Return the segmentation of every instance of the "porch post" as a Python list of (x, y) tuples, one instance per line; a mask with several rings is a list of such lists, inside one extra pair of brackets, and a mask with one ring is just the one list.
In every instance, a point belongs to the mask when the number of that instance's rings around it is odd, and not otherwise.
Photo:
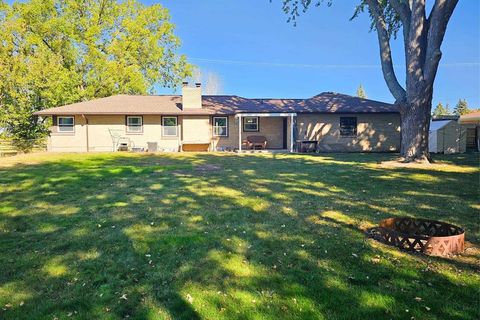
[(290, 116), (290, 149), (291, 154), (293, 152), (294, 142), (294, 116), (292, 113)]
[(241, 114), (238, 114), (238, 134), (239, 147), (238, 149), (240, 154), (242, 151), (242, 138), (241, 136), (242, 118)]

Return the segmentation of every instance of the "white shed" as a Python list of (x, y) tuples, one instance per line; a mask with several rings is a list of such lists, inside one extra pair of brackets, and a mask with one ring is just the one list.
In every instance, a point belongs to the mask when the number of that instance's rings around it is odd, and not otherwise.
[(457, 121), (453, 120), (440, 120), (438, 121), (431, 121), (430, 125), (429, 142), (429, 152), (434, 153), (443, 153), (447, 154), (458, 153), (462, 153), (466, 151), (466, 129), (460, 125)]

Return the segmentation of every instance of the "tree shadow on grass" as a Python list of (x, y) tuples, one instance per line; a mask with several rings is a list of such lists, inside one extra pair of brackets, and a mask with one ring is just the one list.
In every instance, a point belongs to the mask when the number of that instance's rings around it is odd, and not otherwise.
[[(449, 221), (474, 226), (473, 209), (468, 209), (475, 196), (453, 188), (476, 179), (471, 173), (451, 174), (435, 172), (429, 182), (422, 182), (416, 170), (379, 170), (366, 166), (376, 158), (332, 155), (320, 158), (313, 156), (247, 156), (196, 154), (131, 157), (116, 156), (106, 159), (101, 155), (77, 161), (60, 161), (8, 169), (1, 172), (0, 182), (7, 187), (0, 192), (1, 267), (4, 271), (0, 276), (1, 304), (10, 304), (0, 315), (6, 318), (68, 317), (69, 313), (80, 318), (179, 318), (186, 319), (205, 318), (246, 319), (255, 318), (403, 318), (407, 315), (434, 318), (476, 318), (478, 312), (474, 307), (476, 288), (479, 282), (469, 266), (457, 262), (410, 256), (365, 240), (362, 232), (354, 227), (364, 223), (374, 224), (385, 217), (395, 215), (447, 217)], [(459, 216), (442, 215), (445, 202), (432, 202), (432, 188), (451, 197)], [(204, 163), (216, 164), (219, 171), (199, 172), (195, 167)], [(458, 298), (447, 305), (441, 298), (443, 291)], [(458, 276), (446, 268), (455, 268), (463, 272)], [(414, 300), (419, 294), (424, 301)]]

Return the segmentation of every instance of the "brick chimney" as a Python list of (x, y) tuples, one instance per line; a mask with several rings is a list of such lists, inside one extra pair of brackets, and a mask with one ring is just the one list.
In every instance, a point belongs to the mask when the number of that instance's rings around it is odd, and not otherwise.
[(195, 87), (190, 87), (188, 83), (189, 82), (183, 82), (182, 85), (182, 101), (183, 109), (201, 109), (202, 107), (202, 94), (201, 83), (195, 83)]

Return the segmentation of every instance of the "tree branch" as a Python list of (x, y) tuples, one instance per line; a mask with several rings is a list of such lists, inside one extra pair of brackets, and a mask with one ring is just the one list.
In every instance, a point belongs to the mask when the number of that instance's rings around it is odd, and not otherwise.
[(432, 86), (436, 75), (442, 54), (440, 49), (446, 30), (448, 22), (459, 0), (436, 0), (428, 19), (429, 27), (427, 37), (427, 45), (425, 59), (424, 77), (428, 85)]
[(411, 17), (411, 8), (408, 2), (408, 0), (390, 0), (390, 3), (392, 7), (399, 16), (402, 23), (403, 34), (404, 42), (404, 46), (406, 49), (408, 42)]
[(388, 34), (387, 27), (383, 15), (383, 13), (377, 0), (365, 0), (368, 4), (370, 12), (375, 21), (380, 50), (381, 64), (384, 77), (388, 87), (397, 102), (403, 102), (406, 98), (406, 92), (400, 84), (395, 74), (391, 53), (390, 43), (389, 42), (390, 38)]
[(404, 44), (405, 62), (408, 58), (407, 50), (409, 41), (409, 36), (411, 17), (411, 7), (410, 0), (390, 0), (390, 3), (395, 12), (398, 14), (402, 23), (403, 35)]
[(419, 84), (423, 82), (423, 72), (425, 52), (426, 47), (425, 43), (427, 28), (426, 30), (425, 0), (414, 0), (412, 4), (411, 13), (411, 22), (409, 30), (409, 36), (406, 48), (407, 52), (406, 60), (407, 76), (407, 95), (416, 96), (419, 89), (420, 89)]
[(390, 0), (390, 3), (392, 7), (397, 13), (399, 15), (402, 22), (403, 27), (407, 29), (409, 28), (410, 22), (411, 10), (409, 4), (407, 0)]

